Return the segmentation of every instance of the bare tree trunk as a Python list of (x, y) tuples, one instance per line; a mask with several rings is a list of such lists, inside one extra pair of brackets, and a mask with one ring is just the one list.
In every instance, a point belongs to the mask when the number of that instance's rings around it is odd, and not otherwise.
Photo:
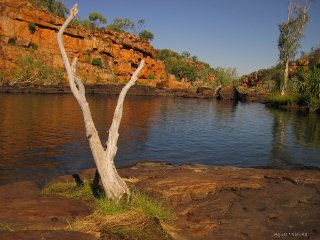
[(104, 191), (107, 197), (111, 199), (120, 199), (125, 194), (129, 195), (130, 193), (128, 186), (118, 174), (113, 161), (117, 151), (117, 142), (119, 134), (118, 131), (119, 128), (123, 110), (123, 104), (126, 94), (130, 87), (134, 85), (138, 77), (138, 75), (144, 65), (144, 60), (142, 60), (139, 66), (134, 73), (129, 81), (122, 90), (119, 96), (112, 123), (109, 132), (107, 150), (104, 149), (97, 131), (93, 122), (89, 106), (85, 96), (85, 88), (81, 81), (76, 75), (76, 70), (77, 58), (74, 59), (72, 66), (71, 66), (64, 47), (62, 39), (63, 33), (67, 26), (78, 13), (77, 3), (71, 10), (69, 15), (60, 29), (58, 33), (57, 39), (65, 67), (71, 91), (78, 102), (82, 111), (83, 115), (86, 132), (86, 134), (95, 163), (100, 176)]
[(289, 67), (289, 62), (288, 59), (285, 63), (284, 75), (284, 79), (281, 89), (281, 95), (283, 96), (285, 93), (288, 83)]

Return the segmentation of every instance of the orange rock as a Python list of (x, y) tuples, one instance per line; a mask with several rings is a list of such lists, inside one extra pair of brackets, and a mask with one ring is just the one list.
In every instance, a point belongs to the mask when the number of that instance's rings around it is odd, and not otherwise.
[[(154, 58), (156, 53), (149, 41), (128, 33), (118, 33), (107, 30), (102, 30), (98, 32), (92, 32), (83, 28), (77, 28), (70, 26), (66, 31), (64, 37), (64, 42), (66, 50), (70, 58), (78, 57), (80, 62), (80, 67), (79, 76), (87, 82), (94, 83), (122, 82), (128, 79), (139, 64), (141, 59), (145, 59), (146, 63), (140, 78), (147, 79), (151, 73), (158, 79), (165, 77), (165, 67), (163, 62)], [(9, 74), (10, 70), (22, 56), (32, 55), (43, 56), (44, 62), (50, 66), (63, 68), (63, 65), (56, 39), (58, 28), (63, 24), (63, 19), (55, 17), (44, 11), (36, 8), (29, 2), (24, 0), (0, 0), (0, 7), (1, 11), (0, 20), (0, 52), (2, 57), (0, 59), (0, 71)], [(92, 60), (99, 57), (102, 61), (102, 67), (92, 66)], [(29, 26), (30, 22), (36, 24), (36, 29), (34, 33), (30, 33)], [(29, 49), (31, 43), (37, 47), (36, 54)], [(146, 81), (146, 85), (150, 82)]]

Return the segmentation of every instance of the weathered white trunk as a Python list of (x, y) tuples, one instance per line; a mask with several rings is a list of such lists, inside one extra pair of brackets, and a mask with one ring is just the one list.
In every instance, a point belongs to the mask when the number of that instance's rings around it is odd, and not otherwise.
[(285, 63), (284, 76), (283, 83), (281, 89), (281, 93), (282, 97), (284, 95), (287, 88), (288, 83), (289, 67), (289, 61), (286, 61)]
[(86, 134), (95, 163), (100, 176), (101, 180), (106, 196), (111, 199), (120, 199), (125, 194), (130, 194), (129, 188), (122, 178), (118, 175), (113, 161), (117, 151), (117, 142), (119, 134), (118, 131), (122, 116), (123, 108), (123, 104), (126, 94), (130, 87), (134, 85), (138, 77), (138, 75), (144, 65), (144, 60), (142, 60), (139, 66), (132, 76), (130, 81), (125, 86), (120, 93), (117, 105), (114, 114), (113, 120), (109, 131), (109, 135), (106, 150), (104, 149), (97, 131), (94, 124), (88, 103), (85, 96), (85, 88), (81, 81), (76, 75), (76, 70), (77, 58), (75, 58), (71, 68), (62, 40), (64, 30), (67, 26), (78, 13), (77, 3), (71, 10), (69, 15), (60, 29), (58, 33), (57, 39), (65, 67), (71, 91), (78, 102), (82, 111), (83, 115), (86, 132)]

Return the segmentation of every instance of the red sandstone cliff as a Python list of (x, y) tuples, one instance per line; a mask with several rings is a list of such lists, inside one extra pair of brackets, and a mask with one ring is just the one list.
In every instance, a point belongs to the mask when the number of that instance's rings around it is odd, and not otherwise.
[[(162, 61), (155, 59), (155, 52), (149, 41), (133, 35), (125, 33), (119, 33), (107, 30), (103, 30), (98, 32), (92, 32), (86, 29), (69, 27), (65, 32), (64, 41), (66, 49), (70, 58), (78, 56), (80, 68), (79, 74), (82, 79), (88, 83), (114, 83), (126, 81), (138, 65), (143, 57), (147, 63), (141, 74), (139, 81), (152, 86), (156, 86), (157, 80), (165, 77), (165, 67)], [(45, 64), (49, 66), (63, 68), (63, 65), (56, 41), (56, 37), (59, 27), (63, 24), (63, 19), (54, 17), (49, 13), (45, 12), (34, 7), (30, 2), (23, 0), (0, 0), (0, 70), (4, 75), (8, 76), (17, 63), (18, 59), (24, 56), (36, 56), (40, 55)], [(99, 57), (102, 61), (102, 67), (92, 66), (92, 60)], [(36, 27), (34, 34), (29, 29), (29, 23), (34, 23)], [(156, 79), (152, 80), (147, 79), (149, 75), (154, 75)], [(32, 46), (36, 46), (36, 50), (31, 49)]]

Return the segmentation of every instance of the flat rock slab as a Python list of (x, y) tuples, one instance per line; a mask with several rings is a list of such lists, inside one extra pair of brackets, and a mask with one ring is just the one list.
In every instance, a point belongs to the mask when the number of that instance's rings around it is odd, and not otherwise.
[(93, 235), (85, 233), (73, 231), (67, 231), (59, 230), (55, 231), (47, 230), (26, 230), (26, 231), (4, 232), (0, 231), (0, 239), (3, 240), (93, 240), (97, 238)]
[(148, 163), (141, 163), (129, 168), (120, 170), (121, 176), (125, 177), (129, 183), (133, 184), (139, 189), (164, 200), (176, 211), (176, 218), (171, 221), (162, 223), (163, 228), (175, 239), (201, 240), (222, 239), (316, 239), (320, 239), (320, 171), (295, 171), (283, 170), (225, 167), (185, 166), (173, 166), (164, 164)]
[(57, 196), (46, 196), (41, 194), (41, 190), (32, 182), (19, 182), (16, 183), (0, 186), (0, 223), (8, 225), (11, 229), (16, 230), (26, 229), (31, 230), (54, 229), (62, 229), (68, 226), (75, 218), (80, 217), (80, 218), (90, 214), (90, 210), (79, 200), (69, 199)]

